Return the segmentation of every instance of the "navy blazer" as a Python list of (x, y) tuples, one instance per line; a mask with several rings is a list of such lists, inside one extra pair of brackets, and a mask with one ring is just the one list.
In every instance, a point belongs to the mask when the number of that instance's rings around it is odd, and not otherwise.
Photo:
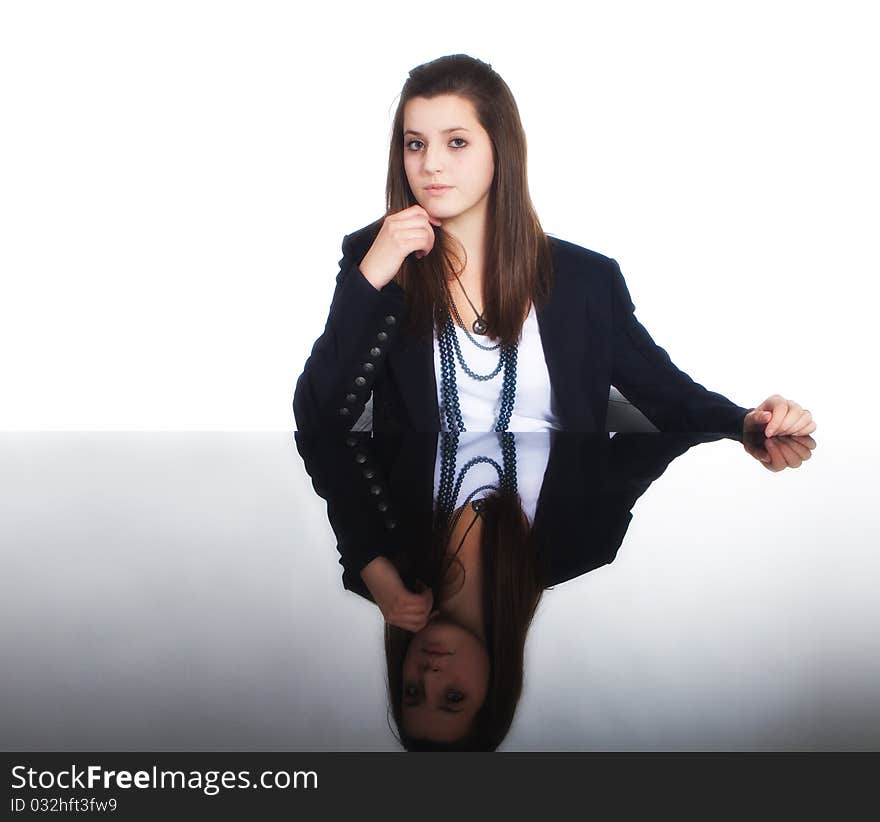
[[(741, 436), (747, 409), (697, 383), (677, 367), (636, 318), (634, 307), (617, 261), (548, 234), (554, 268), (550, 296), (536, 312), (549, 378), (556, 398), (558, 419), (564, 431), (604, 432), (610, 388), (612, 384), (662, 432), (716, 432)], [(324, 331), (315, 343), (296, 386), (293, 407), (298, 431), (350, 431), (373, 393), (373, 430), (378, 433), (437, 432), (441, 430), (432, 340), (399, 332), (406, 311), (405, 292), (395, 280), (377, 291), (358, 268), (381, 228), (383, 218), (344, 237), (335, 289)]]
[[(434, 474), (438, 443), (438, 434), (373, 435), (364, 431), (341, 436), (312, 435), (297, 432), (294, 439), (316, 492), (326, 501), (328, 518), (336, 537), (344, 587), (368, 599), (373, 599), (361, 577), (362, 568), (379, 555), (396, 560), (406, 555), (409, 571), (401, 576), (412, 591), (417, 578), (424, 579), (423, 550), (430, 544), (434, 512)], [(554, 431), (550, 436), (550, 449), (532, 524), (532, 536), (540, 561), (543, 587), (557, 585), (614, 561), (629, 526), (636, 501), (673, 461), (694, 446), (722, 439), (720, 434), (619, 434), (609, 439), (605, 433), (595, 435)], [(535, 435), (526, 432), (515, 437), (517, 442)]]

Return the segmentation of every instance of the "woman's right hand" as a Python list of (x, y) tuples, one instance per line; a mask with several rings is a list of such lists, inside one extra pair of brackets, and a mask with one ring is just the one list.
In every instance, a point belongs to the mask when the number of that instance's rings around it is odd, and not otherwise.
[(434, 244), (434, 232), (431, 226), (443, 224), (439, 219), (430, 216), (422, 206), (416, 204), (399, 212), (386, 216), (375, 240), (359, 266), (365, 278), (378, 290), (394, 279), (404, 260), (411, 253), (415, 253), (420, 258), (431, 252)]
[(421, 584), (419, 592), (412, 592), (404, 587), (396, 592), (391, 598), (383, 602), (379, 603), (385, 620), (389, 625), (393, 625), (416, 634), (425, 627), (432, 616), (437, 612), (432, 609), (433, 601), (433, 595), (431, 589)]
[(431, 589), (421, 585), (420, 592), (413, 592), (406, 588), (393, 564), (383, 555), (369, 562), (360, 573), (387, 623), (417, 634), (436, 612), (432, 610), (433, 596)]

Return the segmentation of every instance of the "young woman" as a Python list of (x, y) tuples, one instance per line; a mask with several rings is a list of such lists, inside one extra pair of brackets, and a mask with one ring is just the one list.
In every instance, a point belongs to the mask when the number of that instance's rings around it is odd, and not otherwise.
[(349, 430), (360, 417), (371, 397), (373, 431), (524, 431), (535, 430), (604, 431), (610, 386), (618, 388), (659, 430), (807, 436), (817, 428), (809, 411), (777, 394), (749, 410), (702, 386), (676, 367), (639, 322), (616, 260), (544, 233), (531, 204), (526, 174), (526, 140), (513, 96), (502, 78), (486, 63), (465, 55), (450, 55), (414, 68), (404, 85), (393, 123), (384, 217), (344, 238), (337, 284), (324, 332), (316, 342), (298, 381), (292, 406), (300, 431)]

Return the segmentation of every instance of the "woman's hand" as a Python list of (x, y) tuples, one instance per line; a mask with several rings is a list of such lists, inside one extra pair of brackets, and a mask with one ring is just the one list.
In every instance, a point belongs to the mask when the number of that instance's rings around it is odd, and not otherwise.
[(816, 448), (816, 443), (811, 436), (785, 436), (763, 439), (756, 437), (744, 439), (743, 444), (746, 451), (772, 472), (777, 472), (787, 468), (796, 468), (811, 457), (811, 451)]
[(416, 593), (409, 591), (403, 583), (394, 565), (385, 557), (380, 556), (368, 563), (360, 573), (387, 623), (415, 633), (422, 629), (437, 611), (432, 611), (433, 595), (430, 589), (423, 586), (421, 591)]
[(813, 433), (817, 427), (809, 411), (804, 410), (800, 405), (777, 394), (773, 394), (744, 417), (743, 436), (760, 434), (765, 437), (782, 436), (805, 436)]
[(409, 254), (415, 252), (420, 259), (432, 250), (435, 238), (432, 225), (441, 226), (441, 221), (433, 217), (420, 205), (414, 205), (404, 210), (386, 216), (378, 234), (369, 250), (358, 266), (366, 279), (378, 290), (382, 288), (395, 277), (404, 260)]

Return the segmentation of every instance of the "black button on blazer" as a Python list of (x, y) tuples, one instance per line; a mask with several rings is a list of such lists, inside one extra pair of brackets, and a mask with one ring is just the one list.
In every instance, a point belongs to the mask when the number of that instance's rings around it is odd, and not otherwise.
[[(634, 306), (617, 261), (562, 239), (549, 236), (553, 260), (552, 289), (548, 300), (536, 312), (545, 359), (563, 431), (605, 432), (609, 393), (612, 384), (661, 431), (741, 434), (745, 416), (750, 410), (695, 382), (672, 362), (665, 350), (656, 344), (635, 316)], [(378, 291), (368, 282), (358, 267), (380, 230), (379, 220), (344, 237), (336, 287), (324, 331), (315, 343), (296, 386), (293, 402), (297, 431), (350, 431), (373, 394), (373, 430), (378, 433), (439, 432), (441, 428), (431, 340), (412, 337), (399, 331), (406, 311), (404, 290), (394, 280)]]

